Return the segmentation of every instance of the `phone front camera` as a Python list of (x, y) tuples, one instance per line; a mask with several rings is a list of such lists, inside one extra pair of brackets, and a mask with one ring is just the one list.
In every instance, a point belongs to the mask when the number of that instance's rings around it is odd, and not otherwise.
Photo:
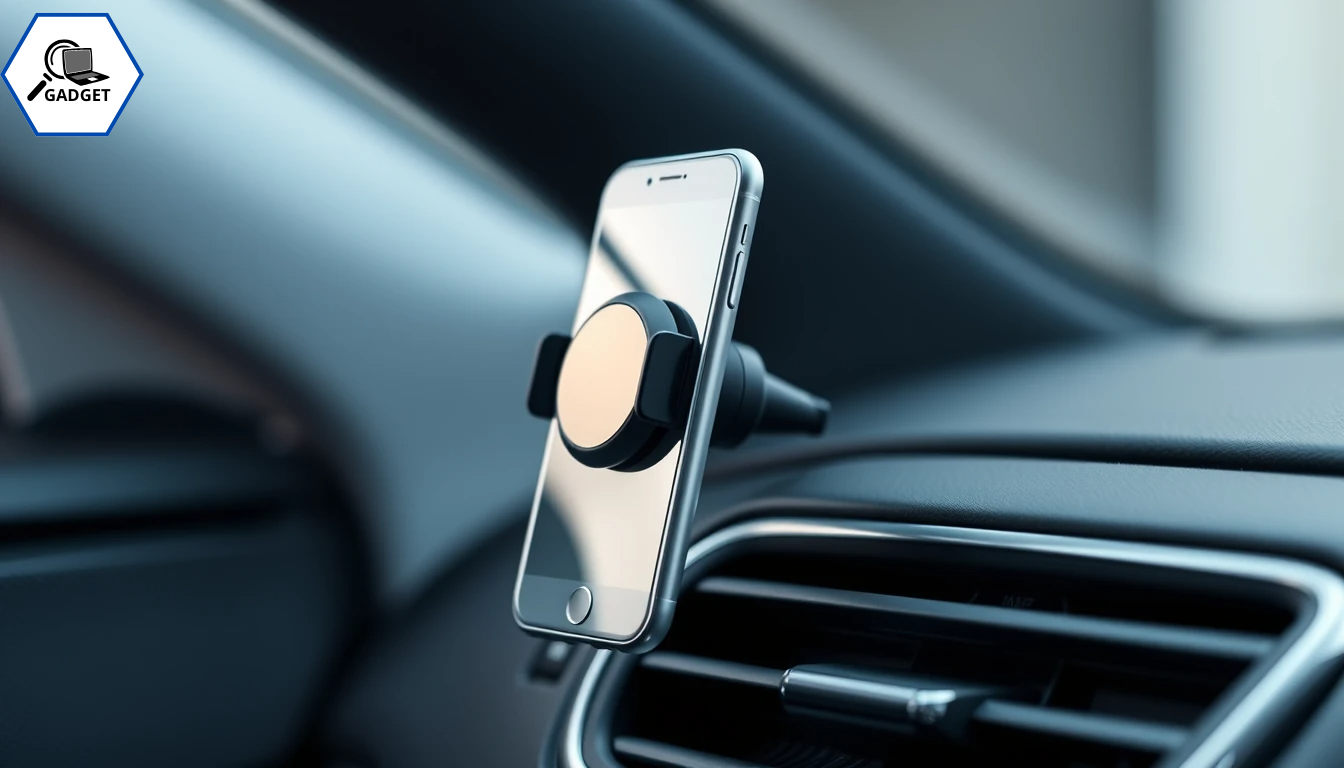
[(646, 186), (652, 184), (652, 178), (648, 178), (646, 181)]

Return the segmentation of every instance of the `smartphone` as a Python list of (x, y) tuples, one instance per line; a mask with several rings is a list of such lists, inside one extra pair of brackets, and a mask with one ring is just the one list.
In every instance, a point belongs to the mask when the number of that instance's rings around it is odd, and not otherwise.
[(672, 621), (723, 375), (725, 353), (729, 347), (763, 184), (763, 172), (755, 156), (740, 149), (631, 162), (621, 167), (609, 178), (602, 195), (573, 332), (610, 298), (641, 290), (680, 306), (693, 320), (700, 340), (698, 373), (693, 384), (686, 430), (680, 441), (656, 464), (635, 472), (589, 468), (574, 458), (564, 447), (555, 419), (551, 422), (513, 598), (514, 620), (530, 633), (632, 652), (649, 651), (664, 637)]

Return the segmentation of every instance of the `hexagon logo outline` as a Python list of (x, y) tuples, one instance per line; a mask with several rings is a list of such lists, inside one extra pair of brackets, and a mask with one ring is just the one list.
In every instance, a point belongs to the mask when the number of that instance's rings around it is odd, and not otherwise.
[[(0, 78), (5, 84), (23, 115), (36, 136), (108, 136), (113, 129), (143, 78), (143, 72), (130, 49), (109, 13), (61, 13), (37, 12), (33, 17), (4, 66), (0, 70)], [(6, 76), (18, 54), (22, 49), (33, 29), (40, 19), (52, 17), (100, 17), (105, 19), (135, 70), (136, 77), (120, 106), (105, 130), (100, 132), (94, 131), (85, 132), (71, 131), (39, 131), (28, 112), (19, 94), (14, 88)]]

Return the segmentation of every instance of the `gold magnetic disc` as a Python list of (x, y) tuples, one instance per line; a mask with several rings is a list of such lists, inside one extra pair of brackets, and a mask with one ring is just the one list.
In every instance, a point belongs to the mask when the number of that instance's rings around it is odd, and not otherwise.
[(584, 323), (569, 346), (559, 376), (556, 400), (556, 412), (560, 427), (567, 439), (578, 447), (588, 449), (602, 445), (615, 436), (634, 411), (648, 343), (647, 333), (641, 317), (630, 305), (615, 303), (601, 308)]

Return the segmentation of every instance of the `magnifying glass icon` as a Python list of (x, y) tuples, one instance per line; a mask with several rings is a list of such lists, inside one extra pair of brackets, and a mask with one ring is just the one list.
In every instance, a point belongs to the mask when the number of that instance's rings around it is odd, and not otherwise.
[(54, 53), (66, 48), (79, 48), (78, 44), (70, 40), (62, 39), (54, 42), (48, 47), (44, 56), (44, 62), (47, 73), (43, 73), (43, 78), (27, 96), (27, 102), (35, 99), (53, 78), (65, 79), (62, 74), (57, 74), (52, 67), (52, 57)]

